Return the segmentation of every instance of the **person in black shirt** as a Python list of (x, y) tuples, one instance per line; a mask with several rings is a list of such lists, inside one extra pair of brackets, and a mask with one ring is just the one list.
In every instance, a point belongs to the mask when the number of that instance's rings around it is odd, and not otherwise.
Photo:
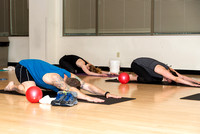
[(170, 83), (174, 82), (176, 83), (180, 83), (186, 85), (198, 87), (200, 87), (200, 82), (196, 80), (183, 75), (179, 73), (173, 69), (163, 63), (151, 58), (145, 57), (135, 59), (132, 63), (131, 66), (132, 71), (137, 75), (133, 76), (134, 75), (130, 74), (130, 80), (133, 80), (144, 83), (157, 83), (163, 81), (167, 81)]
[(59, 66), (64, 69), (65, 69), (70, 72), (73, 73), (77, 74), (80, 73), (85, 73), (89, 75), (100, 76), (107, 76), (111, 73), (104, 71), (103, 71), (99, 68), (96, 67), (87, 61), (80, 57), (76, 55), (66, 55), (62, 57), (59, 61)]

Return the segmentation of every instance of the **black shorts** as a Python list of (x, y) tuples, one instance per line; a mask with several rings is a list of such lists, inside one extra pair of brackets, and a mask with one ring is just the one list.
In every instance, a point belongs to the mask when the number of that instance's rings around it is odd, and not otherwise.
[(27, 69), (23, 66), (21, 64), (17, 64), (15, 68), (15, 73), (17, 78), (20, 83), (22, 83), (26, 81), (34, 81), (33, 77), (31, 75)]

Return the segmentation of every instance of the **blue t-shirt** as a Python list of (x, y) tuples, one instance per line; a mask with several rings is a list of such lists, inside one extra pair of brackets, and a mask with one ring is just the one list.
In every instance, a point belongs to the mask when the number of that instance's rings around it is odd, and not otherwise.
[(18, 63), (20, 64), (25, 67), (26, 67), (29, 72), (33, 78), (37, 86), (48, 89), (55, 90), (53, 91), (57, 92), (60, 90), (54, 86), (47, 84), (42, 80), (44, 79), (42, 79), (45, 74), (50, 73), (55, 73), (59, 74), (63, 79), (64, 77), (64, 73), (68, 77), (70, 78), (71, 77), (71, 73), (64, 69), (62, 69), (46, 62), (41, 60), (35, 59), (24, 59), (26, 60), (22, 60)]

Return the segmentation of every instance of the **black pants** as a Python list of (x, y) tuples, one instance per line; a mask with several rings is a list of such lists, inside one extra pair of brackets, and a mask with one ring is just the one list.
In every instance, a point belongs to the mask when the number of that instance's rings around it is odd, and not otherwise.
[(22, 83), (26, 81), (34, 81), (33, 77), (31, 75), (27, 69), (23, 66), (19, 64), (17, 64), (15, 68), (15, 73), (17, 78), (20, 83)]
[(157, 78), (152, 76), (141, 66), (133, 62), (132, 61), (131, 67), (132, 71), (138, 75), (137, 81), (143, 83), (159, 83), (163, 80), (161, 78)]

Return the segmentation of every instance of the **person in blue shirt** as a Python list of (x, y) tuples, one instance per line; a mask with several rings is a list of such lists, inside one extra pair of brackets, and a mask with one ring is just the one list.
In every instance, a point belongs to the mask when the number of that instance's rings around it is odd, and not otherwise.
[[(17, 85), (12, 81), (6, 86), (4, 90), (9, 91), (17, 91), (18, 93), (25, 94), (27, 89), (33, 86), (37, 86), (45, 89), (49, 89), (54, 91), (57, 92), (61, 90), (64, 91), (73, 91), (77, 93), (77, 98), (80, 99), (86, 100), (92, 102), (104, 102), (104, 100), (99, 98), (91, 97), (81, 92), (77, 87), (80, 86), (80, 88), (90, 92), (93, 93), (100, 95), (105, 95), (106, 98), (112, 97), (115, 98), (121, 98), (120, 96), (114, 95), (99, 88), (91, 84), (87, 83), (86, 83), (74, 74), (69, 72), (66, 70), (53, 65), (41, 60), (37, 59), (24, 59), (26, 60), (21, 60), (15, 69), (15, 73), (17, 78), (20, 83), (21, 84)], [(73, 86), (74, 83), (77, 86)]]

